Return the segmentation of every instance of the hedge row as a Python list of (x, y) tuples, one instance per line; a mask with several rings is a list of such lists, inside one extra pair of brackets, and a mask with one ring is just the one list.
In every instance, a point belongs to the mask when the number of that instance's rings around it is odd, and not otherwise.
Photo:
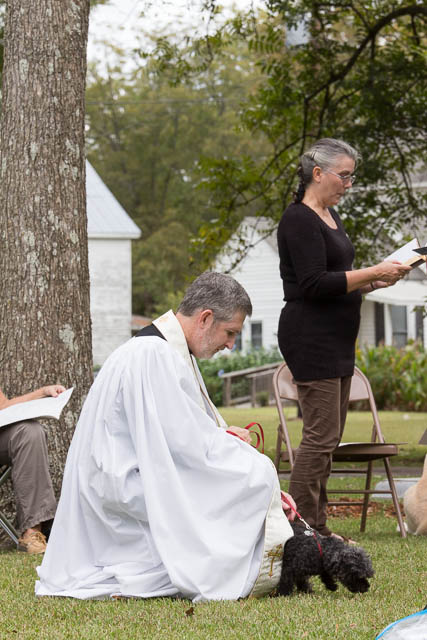
[[(427, 353), (421, 345), (414, 343), (400, 349), (390, 346), (382, 346), (357, 349), (356, 356), (356, 364), (367, 376), (371, 385), (378, 409), (409, 411), (427, 411)], [(271, 350), (257, 350), (244, 354), (237, 352), (212, 359), (200, 361), (199, 365), (211, 398), (216, 405), (222, 405), (223, 383), (221, 374), (225, 372), (240, 370), (282, 360), (278, 349)], [(249, 382), (246, 378), (233, 383), (233, 397), (249, 395)]]
[(369, 379), (378, 409), (409, 411), (427, 411), (427, 351), (416, 342), (399, 349), (392, 346), (382, 346), (365, 348), (356, 352), (356, 364)]

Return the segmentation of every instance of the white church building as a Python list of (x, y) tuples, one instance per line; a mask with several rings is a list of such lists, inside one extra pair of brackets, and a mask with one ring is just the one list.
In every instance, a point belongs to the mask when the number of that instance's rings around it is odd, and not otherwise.
[(88, 225), (88, 249), (90, 284), (90, 306), (92, 326), (93, 365), (101, 365), (114, 349), (131, 337), (132, 272), (131, 251), (132, 240), (138, 239), (141, 233), (139, 228), (132, 220), (102, 180), (90, 163), (86, 162), (87, 213)]

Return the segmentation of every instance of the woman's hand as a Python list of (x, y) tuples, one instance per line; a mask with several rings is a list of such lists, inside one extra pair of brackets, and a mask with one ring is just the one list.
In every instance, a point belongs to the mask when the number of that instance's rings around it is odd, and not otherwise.
[(41, 393), (40, 397), (56, 397), (60, 394), (65, 391), (65, 387), (61, 385), (55, 384), (57, 385), (50, 385), (43, 387), (39, 389), (40, 395)]
[(379, 280), (372, 282), (371, 290), (374, 290), (384, 288), (391, 286), (389, 283), (382, 281)]
[(398, 281), (405, 276), (411, 271), (411, 267), (403, 264), (397, 261), (384, 261), (376, 265), (369, 267), (345, 272), (347, 280), (347, 294), (358, 289), (364, 294), (369, 293), (377, 288), (382, 288), (394, 285)]
[(374, 266), (376, 279), (373, 282), (375, 288), (383, 288), (392, 285), (405, 276), (411, 271), (411, 267), (403, 264), (397, 261), (384, 261)]

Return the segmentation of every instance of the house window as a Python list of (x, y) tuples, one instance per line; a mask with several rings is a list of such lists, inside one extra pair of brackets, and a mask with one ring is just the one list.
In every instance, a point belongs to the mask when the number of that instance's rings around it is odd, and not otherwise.
[(384, 305), (375, 301), (375, 345), (384, 344), (385, 340), (385, 326), (384, 309)]
[(262, 348), (262, 322), (251, 322), (251, 345), (253, 349), (258, 349)]
[(423, 344), (424, 342), (424, 312), (423, 308), (417, 308), (415, 311), (415, 334), (416, 340)]
[(407, 344), (407, 310), (406, 306), (398, 305), (390, 305), (390, 312), (392, 328), (392, 344), (398, 348), (403, 347)]

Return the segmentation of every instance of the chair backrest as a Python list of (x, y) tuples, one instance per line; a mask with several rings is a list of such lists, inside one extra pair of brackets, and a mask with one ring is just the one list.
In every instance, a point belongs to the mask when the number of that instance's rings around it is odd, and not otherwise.
[(298, 400), (297, 388), (295, 384), (291, 373), (287, 365), (284, 363), (279, 366), (274, 375), (273, 380), (273, 386), (277, 391), (280, 398), (290, 400)]

